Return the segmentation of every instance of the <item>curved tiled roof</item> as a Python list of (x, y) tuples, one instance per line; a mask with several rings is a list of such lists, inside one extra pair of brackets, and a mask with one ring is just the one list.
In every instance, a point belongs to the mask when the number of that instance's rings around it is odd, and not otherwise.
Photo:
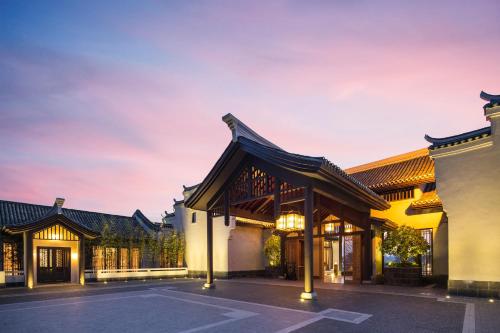
[(487, 127), (468, 132), (452, 136), (441, 138), (435, 138), (428, 136), (430, 135), (425, 135), (425, 139), (432, 144), (430, 147), (432, 149), (442, 148), (448, 146), (453, 146), (459, 144), (476, 140), (487, 137), (491, 135), (491, 127)]
[(422, 209), (429, 208), (442, 207), (442, 203), (436, 191), (437, 190), (435, 190), (428, 192), (424, 192), (420, 198), (416, 200), (411, 203), (411, 207), (414, 209)]
[[(133, 217), (122, 216), (102, 213), (79, 210), (62, 208), (62, 215), (84, 228), (97, 233), (101, 232), (105, 224), (108, 224), (113, 232), (123, 235), (138, 228), (148, 231), (154, 228), (154, 224), (145, 217), (140, 211), (136, 211)], [(49, 206), (0, 200), (0, 227), (17, 227), (29, 224), (51, 215), (54, 208), (53, 206)]]
[(415, 151), (352, 168), (345, 170), (354, 178), (376, 192), (432, 182), (435, 180), (434, 167), (434, 161), (430, 158), (427, 148)]

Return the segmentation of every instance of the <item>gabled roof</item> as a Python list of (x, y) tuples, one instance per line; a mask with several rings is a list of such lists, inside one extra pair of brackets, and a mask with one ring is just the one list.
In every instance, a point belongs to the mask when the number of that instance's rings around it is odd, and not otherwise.
[(435, 181), (434, 166), (434, 162), (429, 156), (428, 148), (418, 150), (377, 161), (347, 169), (346, 172), (369, 188), (379, 193), (388, 190), (417, 185)]
[(468, 132), (452, 136), (441, 138), (435, 138), (428, 136), (430, 135), (425, 135), (425, 140), (431, 143), (430, 149), (434, 149), (457, 145), (462, 143), (474, 141), (483, 138), (487, 137), (491, 135), (491, 127), (488, 126), (483, 128)]
[[(234, 117), (233, 115), (227, 115), (222, 119), (226, 121), (228, 116), (230, 116), (232, 121), (229, 126), (232, 131), (233, 137), (231, 142), (205, 179), (191, 196), (186, 200), (185, 205), (192, 208), (203, 209), (198, 202), (201, 197), (206, 197), (206, 193), (210, 191), (213, 184), (218, 181), (220, 184), (220, 177), (221, 173), (226, 172), (226, 177), (231, 172), (225, 168), (233, 160), (239, 161), (247, 154), (254, 156), (269, 163), (282, 168), (327, 182), (342, 186), (348, 191), (355, 194), (375, 209), (386, 209), (391, 206), (382, 198), (359, 181), (345, 173), (342, 169), (323, 157), (314, 157), (290, 153), (285, 151), (263, 138)], [(242, 126), (246, 131), (241, 131)]]
[(16, 228), (20, 228), (57, 215), (63, 216), (73, 222), (77, 226), (95, 234), (100, 234), (105, 224), (109, 225), (112, 231), (124, 236), (129, 232), (139, 228), (149, 233), (157, 227), (143, 215), (138, 209), (132, 217), (131, 217), (79, 210), (63, 208), (59, 208), (59, 213), (56, 206), (49, 206), (9, 201), (0, 200), (0, 229)]

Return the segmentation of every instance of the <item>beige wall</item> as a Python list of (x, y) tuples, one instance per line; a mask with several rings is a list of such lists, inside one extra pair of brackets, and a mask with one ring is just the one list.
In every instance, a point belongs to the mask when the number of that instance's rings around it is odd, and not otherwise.
[(37, 247), (58, 247), (71, 248), (71, 283), (79, 283), (79, 241), (73, 241), (51, 240), (41, 240), (33, 239), (33, 268), (34, 284), (36, 287), (37, 281)]
[(258, 226), (238, 226), (231, 230), (228, 246), (228, 254), (229, 258), (228, 265), (229, 271), (233, 272), (238, 271), (245, 271), (264, 270), (267, 264), (267, 260), (264, 255), (263, 251), (264, 241), (271, 236), (270, 230), (265, 230)]
[[(437, 184), (438, 192), (448, 216), (449, 240), (449, 280), (500, 281), (500, 268), (498, 264), (500, 254), (500, 144), (497, 138), (493, 145), (474, 150), (474, 146), (478, 146), (486, 142), (479, 142), (469, 145), (470, 150), (458, 154), (438, 155), (443, 152), (439, 150), (431, 153), (435, 160)], [(453, 153), (452, 149), (446, 153)], [(453, 149), (459, 149), (460, 145)]]
[[(415, 194), (413, 199), (394, 201), (390, 202), (391, 206), (388, 210), (383, 211), (371, 210), (371, 216), (381, 218), (386, 218), (400, 225), (407, 225), (417, 229), (422, 229), (433, 228), (433, 275), (448, 275), (448, 252), (447, 225), (442, 212), (436, 212), (417, 214), (408, 214), (408, 210), (412, 202), (419, 199), (422, 194), (422, 188), (418, 186), (415, 190)], [(379, 266), (381, 270), (381, 255), (377, 255), (375, 259), (379, 260), (375, 264), (377, 273), (379, 273)], [(373, 245), (379, 245), (374, 243)]]

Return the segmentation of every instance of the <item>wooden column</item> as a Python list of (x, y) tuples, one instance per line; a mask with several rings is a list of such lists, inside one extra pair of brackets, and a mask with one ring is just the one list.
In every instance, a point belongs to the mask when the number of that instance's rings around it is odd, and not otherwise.
[(280, 179), (276, 179), (275, 181), (274, 196), (274, 219), (276, 220), (280, 217), (281, 213), (281, 181)]
[(35, 283), (34, 279), (33, 250), (33, 239), (32, 232), (28, 231), (23, 233), (24, 249), (24, 253), (25, 263), (24, 267), (25, 281), (25, 286), (32, 289)]
[(226, 226), (229, 226), (230, 222), (230, 200), (229, 191), (225, 189), (223, 198), (224, 202), (224, 222)]
[(213, 213), (210, 209), (207, 213), (207, 267), (206, 282), (203, 287), (208, 289), (215, 288), (213, 277)]
[(4, 269), (4, 264), (3, 260), (4, 256), (3, 249), (3, 235), (1, 231), (0, 232), (0, 271), (3, 271)]
[(372, 270), (372, 237), (371, 226), (369, 220), (369, 214), (364, 216), (364, 229), (362, 237), (363, 237), (363, 256), (362, 267), (363, 265), (362, 274), (362, 280), (366, 281), (371, 280)]
[(314, 196), (313, 189), (310, 185), (305, 188), (305, 197), (304, 216), (305, 220), (304, 231), (304, 292), (302, 292), (301, 297), (303, 299), (311, 300), (316, 298), (316, 293), (314, 292), (313, 279), (313, 261), (314, 263), (313, 254), (313, 227), (314, 221), (313, 217), (314, 203)]
[(80, 235), (79, 250), (79, 283), (82, 285), (86, 284), (85, 283), (85, 259), (86, 261), (85, 254), (85, 239), (83, 235)]
[(340, 222), (339, 233), (339, 273), (342, 277), (343, 268), (344, 270), (343, 253), (343, 243), (345, 226), (345, 222), (343, 220)]
[(285, 233), (280, 233), (280, 259), (281, 273), (284, 277), (285, 276), (287, 272), (286, 261), (286, 238), (287, 238)]

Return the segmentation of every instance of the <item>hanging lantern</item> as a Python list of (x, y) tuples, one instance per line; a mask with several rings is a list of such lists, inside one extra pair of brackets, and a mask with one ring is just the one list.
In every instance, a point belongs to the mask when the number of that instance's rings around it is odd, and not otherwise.
[(300, 230), (304, 230), (304, 216), (301, 215), (295, 212), (290, 212), (288, 213), (282, 214), (276, 222), (276, 229), (281, 230), (289, 231)]

